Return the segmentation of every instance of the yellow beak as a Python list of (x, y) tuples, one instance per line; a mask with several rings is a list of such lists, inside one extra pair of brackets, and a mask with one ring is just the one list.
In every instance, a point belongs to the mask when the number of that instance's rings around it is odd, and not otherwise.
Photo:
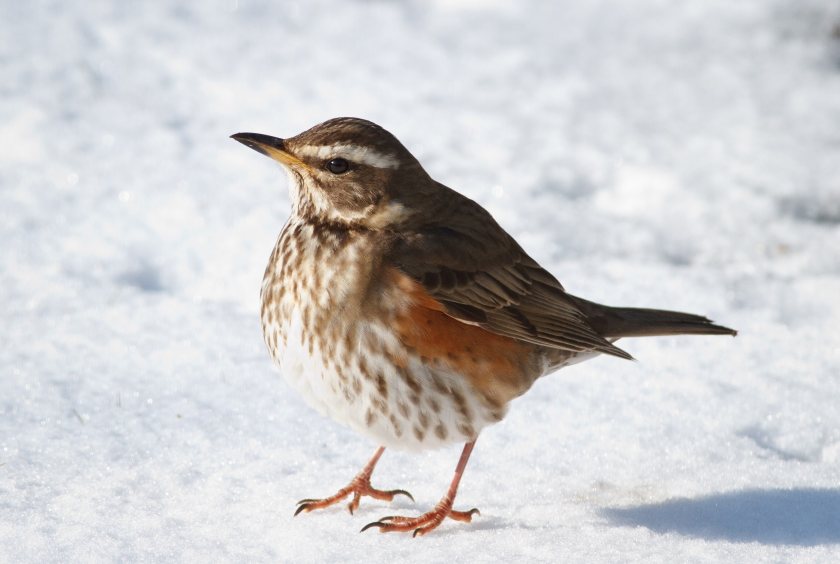
[(230, 137), (251, 148), (285, 165), (300, 166), (307, 166), (306, 164), (286, 151), (284, 147), (284, 143), (283, 139), (262, 134), (245, 132), (247, 133), (236, 133)]

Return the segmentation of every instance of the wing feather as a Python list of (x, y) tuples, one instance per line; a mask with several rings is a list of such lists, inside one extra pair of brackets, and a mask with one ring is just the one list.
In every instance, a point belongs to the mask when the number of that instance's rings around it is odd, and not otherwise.
[(434, 221), (396, 235), (388, 259), (395, 266), (418, 282), (441, 304), (448, 315), (468, 323), (476, 324), (494, 333), (542, 346), (575, 352), (596, 351), (624, 358), (632, 358), (598, 333), (555, 278), (524, 252), (480, 205), (443, 186), (444, 194)]

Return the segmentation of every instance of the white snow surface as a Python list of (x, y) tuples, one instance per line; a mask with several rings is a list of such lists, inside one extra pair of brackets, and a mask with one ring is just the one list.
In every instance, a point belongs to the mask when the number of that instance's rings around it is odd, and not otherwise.
[[(0, 3), (0, 562), (422, 561), (721, 562), (837, 561), (840, 557), (840, 8), (830, 1), (632, 0), (618, 2), (386, 1), (22, 2)], [(262, 345), (257, 298), (264, 264), (289, 211), (286, 177), (275, 164), (227, 137), (241, 130), (288, 136), (340, 114), (369, 118), (394, 132), (436, 178), (482, 203), (569, 291), (603, 303), (670, 308), (705, 314), (740, 331), (739, 337), (680, 337), (621, 341), (638, 363), (599, 357), (544, 378), (513, 404), (506, 420), (482, 433), (464, 476), (455, 506), (482, 510), (472, 525), (448, 521), (424, 539), (358, 530), (384, 514), (417, 514), (435, 505), (450, 481), (460, 447), (416, 454), (386, 451), (373, 479), (374, 486), (411, 490), (417, 502), (364, 500), (355, 517), (339, 508), (292, 517), (298, 498), (327, 496), (350, 481), (377, 446), (309, 410), (281, 379)]]

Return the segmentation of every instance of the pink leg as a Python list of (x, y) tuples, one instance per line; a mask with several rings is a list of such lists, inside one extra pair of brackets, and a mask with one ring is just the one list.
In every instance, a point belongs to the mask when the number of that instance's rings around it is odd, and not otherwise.
[(375, 522), (370, 523), (363, 528), (362, 532), (373, 527), (378, 527), (381, 532), (402, 532), (413, 531), (413, 536), (423, 535), (433, 530), (442, 523), (444, 519), (448, 517), (457, 521), (470, 522), (473, 515), (481, 513), (475, 508), (468, 511), (454, 511), (452, 507), (459, 483), (475, 443), (475, 439), (465, 445), (460, 458), (452, 481), (446, 494), (431, 511), (414, 518), (399, 516), (392, 516), (384, 517)]
[(414, 500), (410, 493), (404, 490), (394, 490), (384, 491), (373, 488), (370, 483), (370, 478), (375, 467), (384, 451), (385, 447), (380, 446), (367, 464), (357, 476), (344, 488), (338, 491), (335, 495), (322, 499), (304, 499), (299, 501), (295, 516), (302, 512), (308, 512), (328, 507), (346, 498), (351, 493), (355, 494), (348, 505), (349, 510), (352, 515), (358, 507), (362, 496), (369, 496), (379, 500), (391, 501), (395, 495), (402, 494)]

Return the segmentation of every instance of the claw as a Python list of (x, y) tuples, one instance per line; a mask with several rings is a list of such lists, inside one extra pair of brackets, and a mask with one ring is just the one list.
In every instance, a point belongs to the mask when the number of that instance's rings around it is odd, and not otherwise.
[(387, 492), (393, 496), (398, 495), (403, 495), (407, 497), (413, 502), (415, 502), (415, 500), (412, 495), (408, 491), (400, 489), (396, 490), (391, 490)]
[(356, 509), (359, 507), (362, 495), (360, 492), (356, 491), (352, 500), (348, 504), (348, 509), (351, 515), (353, 515)]
[(370, 528), (375, 527), (382, 527), (386, 525), (386, 523), (385, 523), (380, 520), (381, 521), (377, 521), (369, 523), (363, 527), (360, 531), (360, 533), (364, 532)]
[(309, 504), (305, 503), (300, 505), (297, 509), (294, 514), (294, 516), (296, 516), (302, 512), (306, 511), (309, 507)]

